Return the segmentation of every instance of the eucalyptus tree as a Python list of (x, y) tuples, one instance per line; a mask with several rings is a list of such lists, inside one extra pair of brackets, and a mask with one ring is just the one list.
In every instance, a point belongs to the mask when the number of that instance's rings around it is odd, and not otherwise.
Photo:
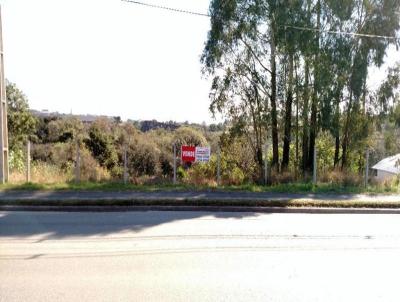
[(384, 0), (376, 1), (369, 0), (365, 1), (355, 1), (351, 7), (351, 13), (346, 23), (346, 29), (359, 35), (353, 35), (350, 40), (351, 48), (350, 52), (351, 58), (351, 65), (348, 72), (347, 93), (347, 98), (345, 114), (345, 121), (343, 127), (342, 150), (342, 168), (346, 167), (347, 163), (348, 149), (351, 139), (350, 131), (355, 120), (353, 116), (358, 116), (363, 109), (362, 102), (366, 99), (367, 89), (366, 83), (368, 74), (368, 69), (371, 65), (380, 66), (383, 64), (383, 60), (389, 45), (396, 43), (395, 39), (380, 38), (379, 36), (395, 36), (400, 28), (399, 16), (396, 12), (400, 10), (400, 1), (396, 0)]
[[(223, 113), (233, 124), (231, 131), (246, 136), (253, 147), (254, 157), (262, 168), (261, 146), (267, 132), (271, 131), (273, 155), (272, 164), (277, 168), (279, 164), (279, 135), (282, 135), (282, 170), (289, 167), (293, 132), (296, 137), (296, 164), (299, 164), (299, 142), (301, 141), (302, 161), (301, 167), (305, 171), (311, 171), (315, 143), (319, 130), (330, 131), (334, 139), (335, 153), (332, 165), (337, 167), (340, 159), (343, 169), (347, 166), (349, 152), (361, 150), (356, 146), (367, 139), (369, 114), (365, 108), (369, 107), (370, 93), (366, 84), (369, 69), (372, 65), (381, 66), (387, 47), (399, 40), (385, 38), (381, 36), (395, 36), (399, 29), (399, 0), (346, 0), (342, 1), (322, 0), (283, 0), (279, 1), (265, 0), (213, 0), (210, 5), (211, 27), (205, 46), (202, 58), (205, 74), (213, 77), (211, 111)], [(296, 107), (295, 133), (293, 129), (294, 103)]]
[[(279, 162), (276, 97), (276, 67), (268, 52), (274, 53), (271, 41), (268, 37), (269, 26), (267, 13), (268, 3), (262, 0), (247, 0), (231, 1), (213, 0), (210, 5), (211, 27), (202, 57), (205, 73), (213, 77), (212, 86), (212, 100), (210, 108), (213, 113), (220, 112), (233, 122), (231, 133), (245, 136), (252, 147), (254, 158), (261, 169), (263, 164), (262, 155), (262, 146), (267, 133), (269, 112), (271, 114), (271, 122), (273, 146), (273, 162), (276, 166)], [(270, 99), (272, 111), (268, 111)]]
[(294, 41), (295, 33), (291, 32), (286, 36), (287, 28), (278, 22), (296, 23), (296, 17), (301, 7), (301, 1), (283, 1), (249, 0), (228, 1), (214, 0), (210, 4), (211, 27), (202, 57), (205, 73), (213, 76), (213, 100), (210, 108), (213, 112), (218, 111), (223, 113), (237, 125), (236, 129), (242, 129), (250, 140), (254, 142), (254, 153), (258, 163), (262, 166), (261, 146), (266, 136), (270, 125), (272, 140), (272, 165), (277, 168), (279, 163), (279, 149), (278, 129), (279, 111), (277, 102), (279, 97), (277, 64), (281, 63), (278, 55), (285, 51), (289, 52), (289, 79), (287, 104), (285, 108), (284, 139), (284, 166), (286, 167), (289, 161), (293, 91), (293, 60), (296, 49)]

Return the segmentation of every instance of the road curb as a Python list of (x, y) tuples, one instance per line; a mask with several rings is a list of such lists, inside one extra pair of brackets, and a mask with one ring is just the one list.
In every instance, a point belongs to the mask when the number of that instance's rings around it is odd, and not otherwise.
[(193, 211), (216, 212), (245, 212), (268, 213), (293, 213), (316, 214), (400, 214), (400, 209), (386, 208), (347, 208), (325, 207), (268, 207), (246, 206), (164, 206), (58, 206), (38, 205), (34, 206), (14, 205), (0, 205), (0, 211), (35, 211), (42, 212), (46, 211), (57, 212), (106, 212), (149, 211)]

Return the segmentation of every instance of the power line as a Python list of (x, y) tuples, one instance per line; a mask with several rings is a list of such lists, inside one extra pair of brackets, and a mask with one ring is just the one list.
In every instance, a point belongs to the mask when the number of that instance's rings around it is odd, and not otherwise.
[(121, 1), (135, 4), (149, 7), (172, 11), (175, 12), (188, 14), (193, 15), (201, 16), (206, 17), (210, 17), (210, 15), (205, 13), (196, 12), (180, 9), (163, 6), (147, 3), (142, 2), (138, 1), (128, 0), (121, 0)]
[[(280, 27), (296, 29), (296, 30), (309, 31), (319, 32), (331, 34), (342, 35), (356, 36), (361, 37), (374, 38), (394, 40), (400, 40), (400, 38), (392, 36), (377, 35), (373, 34), (368, 34), (349, 32), (338, 31), (326, 30), (315, 28), (304, 27), (287, 25), (279, 25)], [(211, 17), (210, 14), (191, 11), (175, 8), (153, 4), (143, 2), (139, 1), (129, 0), (121, 0), (121, 1), (135, 4), (149, 7), (154, 8), (166, 10), (174, 12), (182, 13), (199, 16), (206, 17)]]
[(294, 29), (308, 31), (321, 32), (333, 34), (343, 35), (347, 35), (363, 37), (375, 38), (388, 39), (396, 40), (400, 40), (400, 38), (395, 37), (391, 36), (378, 35), (349, 32), (337, 31), (328, 30), (324, 30), (316, 28), (312, 28), (296, 26), (286, 25), (282, 25), (282, 27), (288, 28), (292, 28)]

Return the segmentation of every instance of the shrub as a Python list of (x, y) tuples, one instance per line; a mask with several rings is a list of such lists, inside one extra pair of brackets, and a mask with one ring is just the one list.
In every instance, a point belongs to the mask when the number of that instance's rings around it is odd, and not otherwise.
[(178, 151), (178, 153), (182, 145), (203, 146), (207, 145), (207, 141), (202, 133), (196, 129), (190, 127), (184, 126), (183, 126), (174, 131), (174, 136), (173, 140), (175, 143)]
[(25, 163), (26, 157), (24, 153), (21, 149), (16, 149), (14, 150), (10, 150), (9, 157), (9, 167), (10, 171), (23, 172), (25, 169)]
[(111, 178), (110, 173), (106, 168), (100, 166), (100, 165), (96, 160), (91, 154), (89, 150), (85, 148), (81, 148), (80, 154), (81, 160), (81, 176), (80, 176), (82, 181), (101, 181), (108, 180)]
[(215, 185), (216, 183), (216, 175), (214, 167), (209, 163), (195, 163), (190, 167), (192, 168), (188, 169), (186, 174), (183, 180), (186, 183), (197, 185)]
[(90, 151), (93, 157), (97, 159), (101, 166), (105, 167), (111, 171), (118, 163), (118, 158), (116, 150), (113, 144), (112, 137), (101, 131), (102, 130), (94, 125), (89, 129), (89, 138), (84, 140), (86, 146)]
[(233, 167), (233, 168), (230, 173), (225, 172), (222, 176), (222, 178), (223, 184), (232, 185), (242, 185), (245, 179), (245, 175), (243, 171), (238, 167)]
[(131, 143), (128, 149), (128, 171), (131, 176), (154, 175), (158, 174), (160, 169), (159, 164), (160, 151), (157, 147), (154, 142), (144, 140), (140, 137), (134, 141), (136, 142)]

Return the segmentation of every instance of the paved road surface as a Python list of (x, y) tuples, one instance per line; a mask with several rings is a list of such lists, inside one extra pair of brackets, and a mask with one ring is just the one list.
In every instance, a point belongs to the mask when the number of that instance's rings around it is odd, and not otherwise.
[(294, 199), (299, 200), (352, 200), (382, 202), (400, 202), (400, 194), (342, 194), (284, 193), (267, 192), (219, 191), (165, 191), (147, 192), (125, 191), (31, 191), (10, 191), (4, 190), (0, 192), (0, 202), (10, 200), (41, 200), (46, 201), (73, 200), (90, 200), (94, 201), (103, 200), (184, 200), (188, 199), (193, 200), (226, 200), (230, 201), (241, 200), (248, 200), (252, 201), (263, 200), (273, 200), (286, 201)]
[(400, 267), (400, 215), (369, 215), (283, 214), (182, 212), (67, 213), (58, 212), (0, 212), (0, 301), (308, 301), (400, 301), (399, 281)]

